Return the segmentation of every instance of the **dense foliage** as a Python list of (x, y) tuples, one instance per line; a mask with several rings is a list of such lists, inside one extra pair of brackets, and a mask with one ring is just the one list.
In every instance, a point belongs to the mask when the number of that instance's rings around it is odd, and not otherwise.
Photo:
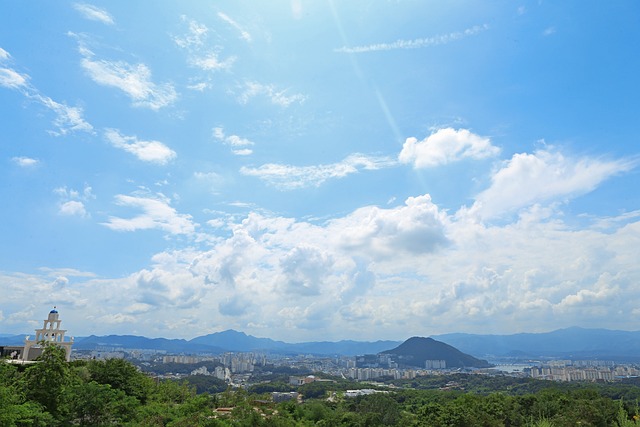
[[(584, 426), (621, 427), (640, 426), (637, 400), (628, 397), (639, 395), (638, 384), (581, 385), (561, 384), (530, 380), (472, 375), (461, 375), (420, 378), (401, 385), (409, 388), (384, 388), (375, 393), (352, 398), (345, 396), (345, 389), (364, 387), (349, 381), (315, 382), (294, 389), (282, 380), (257, 385), (248, 390), (221, 389), (221, 384), (208, 377), (190, 377), (191, 382), (163, 381), (154, 380), (125, 360), (65, 362), (63, 349), (52, 346), (46, 348), (39, 362), (22, 368), (0, 362), (0, 426), (185, 426), (406, 426), (513, 427)], [(303, 402), (292, 400), (276, 404), (271, 401), (269, 391), (294, 391), (305, 397)], [(453, 383), (453, 390), (441, 390), (442, 386)]]

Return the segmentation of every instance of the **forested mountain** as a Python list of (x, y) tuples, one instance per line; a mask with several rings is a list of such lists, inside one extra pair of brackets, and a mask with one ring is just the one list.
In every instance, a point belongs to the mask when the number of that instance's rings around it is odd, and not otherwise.
[(381, 352), (387, 354), (397, 356), (398, 364), (424, 368), (426, 360), (445, 360), (447, 368), (467, 368), (471, 367), (480, 368), (492, 366), (487, 361), (478, 359), (462, 352), (455, 348), (445, 343), (430, 338), (418, 337), (412, 337), (404, 342), (396, 348)]

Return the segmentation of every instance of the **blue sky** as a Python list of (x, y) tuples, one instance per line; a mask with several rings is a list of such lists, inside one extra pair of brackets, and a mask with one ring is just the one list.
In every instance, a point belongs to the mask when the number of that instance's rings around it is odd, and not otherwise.
[(638, 124), (640, 7), (636, 1), (597, 2), (499, 1), (284, 1), (138, 2), (4, 2), (0, 9), (0, 194), (5, 206), (0, 212), (0, 333), (23, 333), (32, 330), (55, 304), (71, 335), (130, 334), (186, 338), (231, 328), (280, 340), (396, 339), (450, 332), (493, 333), (536, 332), (571, 326), (640, 330), (639, 284), (640, 213)]

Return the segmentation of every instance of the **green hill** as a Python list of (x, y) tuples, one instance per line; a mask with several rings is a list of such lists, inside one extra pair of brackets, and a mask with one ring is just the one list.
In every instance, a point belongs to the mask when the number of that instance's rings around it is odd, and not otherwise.
[(382, 354), (390, 354), (396, 356), (397, 362), (401, 365), (405, 365), (419, 367), (425, 367), (426, 360), (445, 360), (447, 368), (482, 368), (491, 366), (487, 361), (478, 359), (470, 355), (464, 353), (449, 345), (431, 338), (417, 337), (412, 337), (407, 340), (397, 347), (393, 349), (382, 352)]

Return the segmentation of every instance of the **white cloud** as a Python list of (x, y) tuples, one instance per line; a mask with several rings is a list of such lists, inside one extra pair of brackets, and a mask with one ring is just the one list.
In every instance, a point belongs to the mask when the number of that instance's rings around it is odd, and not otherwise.
[(542, 35), (546, 37), (552, 35), (556, 33), (556, 28), (552, 26), (545, 29), (542, 33)]
[(406, 200), (404, 206), (390, 209), (385, 209), (372, 206), (361, 208), (344, 218), (332, 221), (329, 228), (337, 231), (336, 238), (340, 245), (351, 250), (363, 251), (372, 256), (389, 256), (404, 252), (417, 254), (422, 253), (428, 253), (445, 246), (449, 243), (445, 233), (445, 227), (447, 223), (447, 216), (433, 203), (429, 194), (417, 197), (411, 197)]
[(174, 36), (173, 40), (179, 47), (187, 49), (195, 46), (197, 47), (203, 45), (209, 31), (207, 26), (196, 21), (188, 19), (185, 15), (181, 16), (182, 21), (188, 23), (188, 32), (183, 36)]
[(251, 42), (252, 38), (251, 34), (241, 27), (237, 22), (232, 19), (227, 15), (219, 11), (218, 16), (219, 18), (226, 22), (234, 28), (240, 32), (240, 37), (247, 42)]
[(179, 214), (174, 208), (170, 206), (170, 200), (161, 195), (157, 198), (120, 195), (115, 195), (116, 205), (142, 210), (143, 213), (128, 219), (110, 216), (108, 222), (102, 224), (109, 228), (118, 231), (131, 231), (153, 229), (158, 229), (176, 235), (190, 235), (194, 233), (196, 225), (193, 223), (191, 215), (183, 214)]
[(8, 68), (0, 67), (0, 86), (11, 89), (17, 89), (26, 86), (27, 82), (28, 76), (19, 73), (12, 69)]
[(59, 103), (46, 96), (37, 94), (33, 97), (43, 105), (55, 113), (56, 117), (53, 123), (58, 129), (54, 131), (50, 131), (50, 133), (56, 136), (66, 135), (70, 132), (78, 131), (93, 132), (93, 126), (83, 118), (83, 109), (79, 107), (70, 107), (64, 104)]
[(226, 136), (222, 127), (214, 127), (212, 134), (214, 138), (234, 148), (232, 151), (235, 155), (239, 155), (243, 156), (250, 155), (254, 152), (248, 148), (241, 148), (244, 147), (253, 146), (254, 142), (248, 139), (241, 137), (237, 135), (232, 135)]
[(400, 49), (411, 49), (428, 47), (446, 44), (455, 41), (477, 34), (488, 29), (488, 24), (471, 27), (460, 32), (454, 32), (427, 38), (421, 38), (410, 40), (399, 40), (389, 43), (382, 43), (352, 47), (342, 47), (334, 50), (335, 52), (344, 53), (362, 53), (378, 51), (384, 51)]
[(155, 110), (171, 105), (177, 98), (177, 93), (171, 83), (156, 84), (151, 79), (151, 70), (143, 63), (133, 65), (123, 61), (93, 60), (91, 56), (86, 55), (81, 61), (82, 67), (86, 70), (91, 78), (97, 83), (105, 86), (114, 87), (121, 90), (131, 98), (134, 106), (149, 108)]
[(216, 48), (216, 50), (212, 50), (208, 47), (210, 43), (207, 42), (207, 37), (210, 29), (205, 25), (189, 19), (183, 15), (182, 20), (188, 24), (188, 29), (184, 36), (174, 36), (173, 39), (177, 46), (186, 50), (189, 54), (188, 58), (189, 64), (205, 71), (227, 70), (231, 68), (237, 58), (233, 56), (224, 59), (220, 59), (220, 48)]
[(12, 160), (15, 164), (21, 167), (28, 168), (37, 166), (41, 163), (40, 162), (39, 160), (27, 157), (13, 157)]
[(83, 202), (75, 200), (71, 200), (62, 204), (59, 209), (59, 214), (67, 216), (72, 216), (87, 217), (88, 215)]
[(83, 218), (91, 217), (90, 216), (86, 209), (84, 202), (85, 202), (96, 198), (92, 193), (92, 188), (87, 185), (82, 192), (64, 187), (55, 188), (53, 191), (60, 199), (58, 213), (65, 216), (77, 216)]
[(479, 194), (469, 212), (486, 219), (506, 214), (516, 209), (529, 206), (539, 202), (546, 202), (579, 196), (595, 189), (600, 183), (617, 174), (628, 171), (634, 167), (637, 162), (626, 160), (608, 160), (586, 157), (567, 157), (557, 150), (551, 149), (537, 151), (532, 154), (524, 153), (516, 154), (498, 170), (493, 174), (490, 187)]
[(249, 149), (239, 149), (235, 150), (232, 150), (232, 153), (239, 156), (247, 156), (253, 154), (253, 150)]
[(413, 164), (415, 168), (433, 167), (459, 161), (466, 158), (481, 159), (498, 155), (501, 150), (497, 147), (493, 146), (489, 138), (479, 136), (465, 129), (456, 130), (451, 128), (444, 128), (436, 131), (420, 142), (414, 137), (407, 138), (399, 155), (399, 162)]
[(397, 163), (394, 160), (386, 157), (371, 157), (360, 154), (353, 154), (338, 163), (323, 165), (305, 166), (301, 167), (288, 165), (274, 164), (266, 164), (257, 168), (241, 167), (240, 172), (245, 175), (258, 177), (263, 180), (281, 190), (290, 190), (313, 186), (319, 186), (330, 179), (336, 179), (345, 177), (363, 170), (375, 170), (393, 166)]
[(121, 134), (115, 129), (106, 129), (104, 134), (106, 139), (114, 146), (124, 150), (134, 155), (139, 159), (143, 161), (164, 165), (176, 158), (176, 153), (164, 144), (158, 141), (148, 141), (138, 140), (136, 136), (125, 136)]
[(229, 57), (223, 60), (219, 60), (217, 53), (209, 53), (204, 56), (191, 58), (191, 64), (206, 71), (219, 70), (223, 70), (230, 69), (236, 59), (235, 57)]
[[(93, 128), (91, 124), (84, 120), (82, 107), (70, 107), (63, 103), (57, 102), (47, 96), (41, 94), (39, 90), (28, 83), (28, 76), (9, 68), (0, 68), (0, 86), (18, 90), (28, 99), (34, 100), (55, 113), (54, 125), (57, 127), (57, 131), (50, 131), (50, 133), (56, 136), (65, 135), (70, 132), (77, 131), (83, 131), (92, 132)], [(6, 60), (11, 57), (6, 51), (0, 48), (0, 60)]]
[(96, 6), (84, 3), (74, 3), (74, 8), (79, 12), (87, 19), (101, 22), (108, 25), (113, 25), (115, 23), (111, 15), (107, 11)]
[(205, 90), (210, 88), (212, 86), (208, 83), (204, 82), (199, 82), (201, 83), (198, 83), (187, 86), (188, 89), (197, 91), (202, 92)]
[(294, 103), (302, 103), (306, 98), (303, 94), (297, 94), (287, 95), (287, 90), (277, 90), (274, 85), (266, 85), (253, 81), (249, 81), (244, 83), (243, 92), (239, 95), (238, 100), (241, 104), (246, 104), (253, 98), (260, 95), (266, 96), (273, 104), (283, 107), (287, 107)]
[[(320, 225), (295, 219), (251, 213), (240, 219), (220, 218), (219, 225), (232, 234), (212, 240), (206, 251), (192, 248), (159, 253), (150, 260), (152, 265), (124, 278), (55, 281), (55, 277), (72, 277), (63, 270), (47, 272), (46, 277), (0, 273), (0, 286), (6, 293), (3, 309), (8, 324), (23, 325), (25, 321), (14, 315), (18, 308), (34, 304), (43, 305), (62, 292), (62, 299), (80, 298), (104, 301), (100, 306), (76, 304), (74, 308), (61, 311), (65, 325), (75, 334), (139, 333), (149, 336), (186, 337), (209, 333), (212, 324), (289, 341), (307, 340), (310, 332), (319, 339), (397, 339), (423, 333), (426, 323), (431, 334), (456, 331), (507, 333), (530, 331), (533, 323), (540, 332), (573, 325), (609, 327), (640, 322), (640, 313), (635, 305), (640, 270), (636, 255), (640, 237), (640, 224), (636, 216), (613, 222), (605, 232), (594, 226), (578, 230), (568, 227), (557, 213), (522, 216), (515, 222), (499, 225), (485, 225), (452, 216), (436, 206), (428, 195), (421, 195), (392, 208), (368, 206)], [(167, 229), (177, 215), (164, 198), (150, 203), (148, 196), (121, 200), (123, 205), (142, 209), (161, 223), (129, 227)], [(120, 313), (129, 322), (104, 326), (105, 316)], [(171, 319), (166, 319), (166, 308), (172, 309)], [(74, 191), (62, 188), (59, 193), (70, 194)]]

